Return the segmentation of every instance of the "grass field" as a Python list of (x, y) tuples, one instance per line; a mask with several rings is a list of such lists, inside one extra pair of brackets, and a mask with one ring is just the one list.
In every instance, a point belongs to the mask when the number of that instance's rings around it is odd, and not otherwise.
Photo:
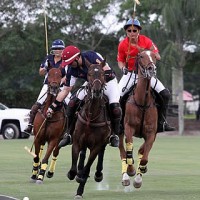
[[(143, 186), (139, 189), (134, 189), (132, 185), (125, 188), (121, 185), (121, 163), (118, 149), (108, 146), (106, 150), (104, 165), (104, 180), (100, 183), (96, 183), (93, 178), (94, 170), (94, 166), (91, 172), (91, 175), (86, 185), (84, 195), (84, 199), (91, 200), (114, 200), (118, 199), (131, 200), (195, 200), (200, 200), (200, 136), (163, 136), (160, 134), (155, 142), (149, 158), (148, 172), (143, 177)], [(71, 163), (71, 146), (62, 149), (57, 163), (55, 176), (51, 179), (45, 177), (44, 184), (40, 185), (29, 183), (29, 179), (31, 175), (32, 165), (32, 157), (24, 150), (24, 146), (31, 147), (33, 140), (29, 139), (30, 140), (0, 140), (0, 194), (11, 196), (21, 199), (26, 196), (28, 196), (30, 200), (64, 200), (73, 199), (78, 185), (75, 181), (69, 181), (66, 176), (66, 173), (70, 167)], [(141, 139), (135, 139), (134, 155), (138, 148), (142, 141)]]

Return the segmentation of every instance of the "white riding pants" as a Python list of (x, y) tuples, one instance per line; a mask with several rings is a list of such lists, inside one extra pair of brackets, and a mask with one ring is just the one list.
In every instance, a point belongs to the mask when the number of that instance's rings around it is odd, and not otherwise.
[[(109, 103), (110, 104), (115, 103), (119, 103), (120, 95), (118, 85), (116, 77), (115, 79), (111, 80), (108, 82), (107, 82), (104, 90), (104, 94), (108, 97)], [(81, 100), (85, 99), (84, 98), (87, 94), (86, 90), (84, 89), (79, 89), (77, 92), (77, 98)], [(86, 86), (88, 84), (87, 80), (82, 86)]]
[[(45, 100), (47, 97), (48, 85), (46, 84), (44, 84), (41, 90), (37, 100), (38, 103), (43, 104)], [(65, 103), (68, 104), (70, 100), (71, 94), (70, 92), (67, 97), (65, 99)], [(59, 88), (62, 90), (63, 90), (64, 87)]]
[[(127, 75), (123, 75), (120, 81), (119, 80), (119, 84), (120, 96), (124, 96), (129, 90), (131, 86), (133, 86), (134, 83), (137, 83), (138, 77), (138, 75), (134, 73), (128, 72), (128, 74)], [(151, 80), (151, 87), (159, 93), (163, 90), (165, 89), (164, 85), (161, 83), (159, 79), (152, 77)]]

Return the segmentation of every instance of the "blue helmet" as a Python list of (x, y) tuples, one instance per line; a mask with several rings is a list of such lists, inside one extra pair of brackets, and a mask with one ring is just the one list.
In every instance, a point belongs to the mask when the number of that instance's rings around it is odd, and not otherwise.
[(64, 40), (59, 39), (56, 40), (52, 42), (51, 50), (62, 49), (66, 48), (65, 47), (65, 45), (63, 41)]
[(132, 25), (137, 26), (141, 31), (142, 28), (140, 24), (139, 20), (135, 19), (129, 19), (124, 26), (125, 31), (130, 25)]

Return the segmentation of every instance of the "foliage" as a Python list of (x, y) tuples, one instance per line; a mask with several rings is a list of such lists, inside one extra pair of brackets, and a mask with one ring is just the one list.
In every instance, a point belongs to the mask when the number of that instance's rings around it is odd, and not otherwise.
[[(15, 106), (31, 107), (37, 97), (42, 85), (43, 77), (39, 77), (38, 72), (39, 66), (46, 53), (45, 45), (44, 12), (44, 1), (12, 0), (4, 0), (0, 2), (0, 17), (1, 21), (0, 26), (0, 77), (1, 81), (0, 88), (0, 101), (12, 107)], [(199, 94), (200, 83), (192, 81), (197, 78), (200, 72), (198, 65), (200, 59), (199, 48), (200, 31), (198, 27), (200, 6), (197, 0), (164, 1), (156, 0), (140, 0), (141, 5), (136, 7), (136, 16), (141, 22), (143, 29), (141, 33), (150, 37), (160, 49), (162, 60), (157, 63), (158, 67), (158, 76), (165, 85), (171, 88), (172, 76), (171, 78), (172, 69), (185, 66), (184, 70), (186, 74), (184, 78), (185, 82), (185, 88), (195, 94)], [(122, 27), (119, 31), (109, 32), (110, 27), (106, 28), (105, 23), (110, 12), (110, 6), (119, 5), (119, 11), (116, 16), (118, 21), (124, 23), (129, 18), (133, 16), (134, 0), (107, 0), (103, 1), (97, 0), (65, 0), (61, 1), (49, 0), (46, 6), (48, 41), (49, 49), (52, 41), (58, 38), (63, 39), (66, 45), (74, 44), (83, 50), (93, 49), (106, 57), (109, 63), (116, 71), (118, 79), (122, 76), (117, 66), (116, 58), (119, 39), (126, 36)], [(195, 53), (185, 52), (182, 48), (183, 44), (192, 45), (196, 45), (196, 49)], [(184, 56), (183, 62), (180, 64), (180, 56)], [(150, 20), (153, 14), (154, 20)]]

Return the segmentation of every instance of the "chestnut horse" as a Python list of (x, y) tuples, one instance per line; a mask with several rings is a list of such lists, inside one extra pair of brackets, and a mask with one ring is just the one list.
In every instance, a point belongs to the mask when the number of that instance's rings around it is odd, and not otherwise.
[[(46, 118), (46, 112), (50, 105), (54, 102), (57, 95), (60, 89), (60, 85), (62, 76), (60, 68), (51, 68), (48, 73), (48, 86), (47, 97), (43, 105), (42, 104), (42, 109), (37, 112), (34, 122), (33, 130), (34, 132), (34, 141), (35, 153), (36, 157), (32, 160), (34, 161), (31, 179), (31, 182), (35, 182), (39, 184), (43, 182), (47, 167), (49, 158), (53, 151), (53, 154), (51, 162), (48, 173), (46, 174), (48, 178), (51, 178), (54, 174), (56, 162), (59, 151), (58, 144), (63, 134), (66, 122), (65, 109), (64, 105), (60, 106), (55, 112), (51, 118)], [(42, 160), (42, 153), (44, 146), (47, 142), (48, 143), (45, 155)]]
[[(133, 184), (135, 188), (140, 188), (142, 184), (142, 174), (147, 173), (147, 166), (149, 153), (152, 147), (156, 137), (157, 129), (157, 124), (158, 116), (157, 109), (154, 96), (152, 94), (151, 83), (150, 85), (151, 77), (156, 77), (156, 70), (155, 61), (156, 63), (155, 54), (152, 52), (147, 50), (138, 54), (136, 61), (136, 64), (138, 68), (138, 78), (137, 83), (126, 103), (124, 123), (125, 133), (125, 144), (126, 148), (124, 150), (123, 141), (123, 136), (121, 136), (120, 141), (120, 145), (119, 147), (122, 160), (122, 185), (126, 186), (130, 185), (130, 176), (134, 176), (136, 172)], [(143, 138), (144, 142), (141, 146), (138, 151), (138, 163), (137, 168), (134, 168), (133, 149), (133, 137)]]
[[(111, 133), (111, 125), (108, 110), (106, 105), (107, 99), (105, 98), (103, 90), (105, 85), (105, 74), (103, 68), (105, 61), (100, 64), (91, 64), (88, 68), (88, 82), (87, 95), (85, 98), (85, 102), (82, 108), (79, 112), (73, 135), (72, 154), (72, 164), (70, 169), (68, 173), (68, 179), (73, 180), (76, 176), (76, 180), (79, 184), (75, 198), (82, 198), (82, 193), (83, 195), (85, 185), (90, 173), (90, 169), (95, 159), (98, 158), (95, 176), (95, 181), (100, 182), (103, 178), (103, 172), (102, 174), (103, 166), (103, 161), (105, 148), (108, 143), (108, 140)], [(86, 149), (89, 149), (90, 151), (87, 162), (88, 163), (84, 164)], [(78, 167), (76, 166), (78, 162)]]

